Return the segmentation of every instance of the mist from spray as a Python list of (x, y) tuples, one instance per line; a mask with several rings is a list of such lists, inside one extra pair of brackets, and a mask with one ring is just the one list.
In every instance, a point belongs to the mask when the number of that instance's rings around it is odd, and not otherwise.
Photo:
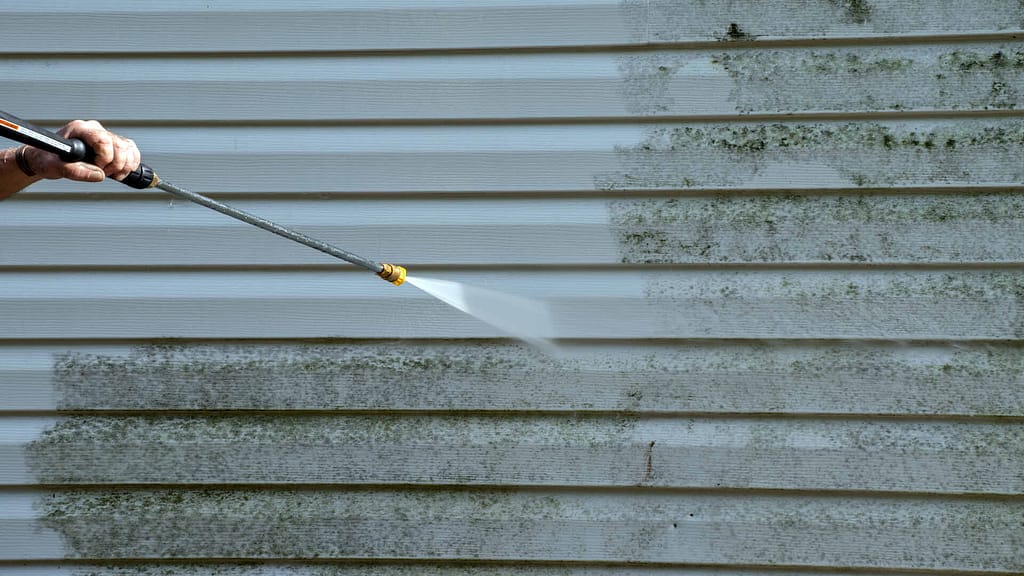
[(548, 353), (553, 353), (557, 347), (548, 337), (553, 333), (550, 311), (546, 303), (510, 294), (456, 282), (430, 278), (408, 276), (406, 281), (428, 294), (448, 304), (497, 328), (507, 334), (531, 344)]

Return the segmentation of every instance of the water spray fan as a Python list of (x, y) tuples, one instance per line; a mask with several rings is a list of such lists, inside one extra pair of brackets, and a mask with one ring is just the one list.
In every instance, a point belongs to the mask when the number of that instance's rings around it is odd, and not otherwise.
[[(141, 163), (138, 168), (119, 182), (136, 189), (158, 188), (175, 196), (214, 210), (221, 213), (364, 268), (397, 286), (405, 282), (407, 271), (403, 266), (376, 262), (311, 237), (202, 195), (161, 180), (151, 168)], [(94, 151), (81, 139), (67, 139), (47, 130), (36, 127), (25, 121), (4, 112), (0, 111), (0, 135), (33, 147), (54, 153), (66, 162), (92, 162), (95, 157)]]

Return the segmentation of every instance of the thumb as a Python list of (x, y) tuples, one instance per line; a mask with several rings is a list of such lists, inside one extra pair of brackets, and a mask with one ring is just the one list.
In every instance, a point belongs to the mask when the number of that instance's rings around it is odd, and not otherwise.
[(102, 169), (94, 165), (83, 162), (64, 164), (63, 173), (63, 177), (72, 180), (88, 182), (102, 182), (105, 178), (105, 174)]

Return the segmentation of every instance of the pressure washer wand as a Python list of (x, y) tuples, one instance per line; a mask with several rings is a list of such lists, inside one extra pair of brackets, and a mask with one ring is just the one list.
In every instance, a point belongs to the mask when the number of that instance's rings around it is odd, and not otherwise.
[[(138, 168), (123, 179), (121, 183), (137, 189), (158, 188), (178, 197), (214, 210), (218, 212), (364, 268), (397, 286), (404, 282), (407, 272), (404, 267), (370, 260), (309, 236), (202, 195), (161, 180), (152, 169), (141, 163)], [(86, 143), (79, 139), (65, 139), (51, 132), (34, 126), (0, 110), (0, 135), (19, 142), (54, 153), (66, 162), (89, 161), (95, 158), (94, 153)]]
[(154, 186), (175, 196), (209, 208), (252, 225), (362, 267), (375, 273), (386, 280), (400, 286), (405, 281), (406, 271), (404, 267), (383, 263), (378, 263), (309, 236), (202, 195), (160, 180), (154, 173)]

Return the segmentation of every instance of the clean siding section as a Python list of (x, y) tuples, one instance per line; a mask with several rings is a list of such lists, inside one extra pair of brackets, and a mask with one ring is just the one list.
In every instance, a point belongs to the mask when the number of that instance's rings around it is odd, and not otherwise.
[[(413, 271), (549, 301), (558, 353), (546, 356), (406, 286), (398, 289), (317, 253), (154, 192), (46, 181), (0, 206), (0, 573), (77, 576), (167, 574), (240, 575), (767, 575), (1017, 573), (1023, 570), (1024, 301), (1020, 93), (1024, 88), (1023, 8), (1010, 0), (971, 1), (714, 3), (566, 0), (555, 3), (461, 0), (179, 2), (156, 8), (118, 0), (85, 9), (71, 2), (0, 2), (5, 33), (3, 109), (52, 126), (75, 116), (97, 117), (137, 140), (161, 176), (371, 257), (408, 264)], [(96, 44), (94, 29), (116, 30), (116, 42)], [(62, 30), (62, 43), (52, 44), (39, 29)]]

